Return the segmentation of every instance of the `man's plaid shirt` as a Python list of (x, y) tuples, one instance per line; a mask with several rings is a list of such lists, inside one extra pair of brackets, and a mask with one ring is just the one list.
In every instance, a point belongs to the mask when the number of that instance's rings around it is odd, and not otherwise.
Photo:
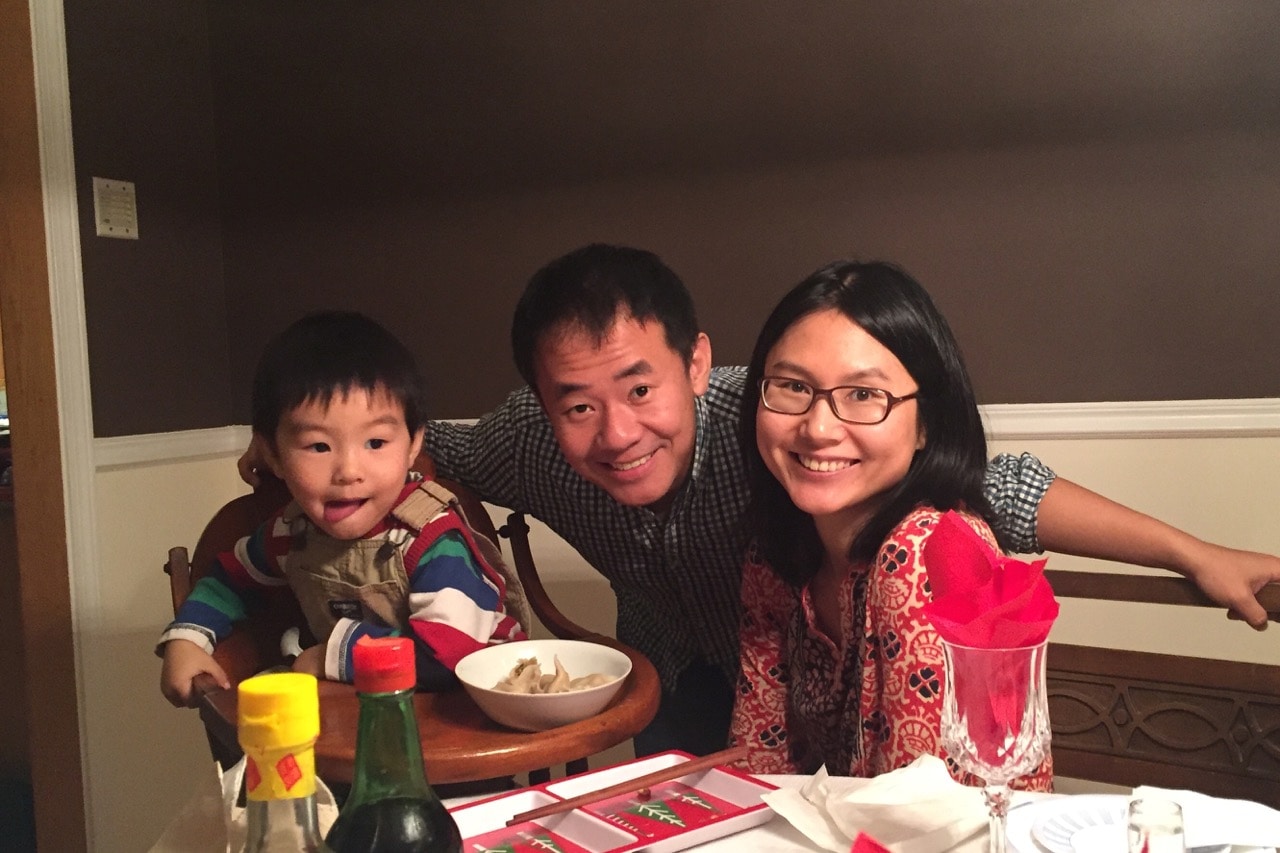
[[(749, 495), (737, 438), (738, 414), (743, 394), (745, 367), (714, 368), (708, 389), (696, 405), (697, 434), (691, 472), (665, 519), (642, 507), (625, 507), (575, 473), (562, 456), (549, 422), (529, 387), (512, 393), (502, 405), (472, 426), (433, 421), (426, 430), (425, 449), (441, 476), (462, 482), (487, 501), (527, 513), (546, 523), (609, 580), (617, 597), (618, 639), (642, 652), (653, 662), (666, 689), (673, 690), (679, 674), (696, 659), (720, 665), (731, 683), (737, 678), (740, 570), (747, 543), (741, 521)], [(1029, 454), (1019, 457), (1003, 455), (992, 461), (986, 475), (986, 493), (1001, 521), (996, 532), (1005, 546), (1021, 552), (1039, 551), (1035, 530), (1037, 508), (1054, 475)]]

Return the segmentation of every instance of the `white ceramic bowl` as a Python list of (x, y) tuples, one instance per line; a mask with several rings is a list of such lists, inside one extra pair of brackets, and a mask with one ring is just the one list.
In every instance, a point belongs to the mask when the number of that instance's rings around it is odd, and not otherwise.
[[(591, 642), (555, 639), (551, 640), (526, 640), (490, 646), (467, 655), (456, 665), (456, 674), (473, 700), (494, 721), (522, 731), (541, 731), (585, 719), (602, 711), (620, 688), (631, 670), (631, 661), (625, 654), (611, 647)], [(523, 658), (536, 658), (544, 674), (554, 673), (554, 660), (557, 656), (572, 679), (597, 672), (618, 678), (601, 686), (556, 694), (521, 694), (504, 692), (493, 689)]]

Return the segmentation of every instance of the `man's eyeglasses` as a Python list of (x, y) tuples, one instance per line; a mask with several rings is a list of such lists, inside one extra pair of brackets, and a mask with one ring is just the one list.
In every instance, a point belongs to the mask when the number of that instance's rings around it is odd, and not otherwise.
[(868, 425), (880, 424), (899, 403), (918, 398), (918, 391), (899, 398), (882, 389), (854, 386), (839, 386), (827, 389), (816, 388), (798, 379), (778, 376), (767, 376), (760, 381), (761, 402), (769, 411), (791, 415), (802, 415), (808, 413), (818, 398), (825, 396), (836, 418), (849, 423)]

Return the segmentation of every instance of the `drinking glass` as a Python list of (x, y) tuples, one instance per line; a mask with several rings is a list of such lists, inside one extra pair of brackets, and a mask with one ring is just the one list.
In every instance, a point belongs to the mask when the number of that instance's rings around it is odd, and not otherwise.
[(941, 745), (960, 768), (985, 780), (984, 793), (989, 813), (989, 853), (1006, 853), (1006, 822), (1009, 799), (1008, 782), (1037, 768), (1046, 757), (1051, 739), (1045, 680), (1046, 642), (1021, 648), (976, 648), (942, 641), (945, 659), (944, 698), (941, 725)]
[(1128, 807), (1128, 850), (1132, 853), (1184, 853), (1185, 849), (1183, 817), (1180, 805), (1172, 800), (1145, 798), (1131, 801)]

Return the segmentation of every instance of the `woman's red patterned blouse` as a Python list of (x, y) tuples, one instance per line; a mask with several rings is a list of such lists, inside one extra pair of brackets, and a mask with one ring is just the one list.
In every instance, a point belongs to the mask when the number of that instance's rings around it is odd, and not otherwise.
[[(742, 579), (741, 671), (732, 725), (732, 741), (748, 745), (747, 769), (755, 773), (809, 774), (825, 764), (831, 774), (871, 777), (906, 765), (923, 753), (945, 756), (939, 746), (944, 660), (939, 637), (922, 612), (930, 594), (922, 556), (924, 545), (942, 513), (919, 506), (897, 525), (880, 548), (872, 565), (854, 565), (841, 584), (840, 617), (841, 637), (829, 638), (818, 628), (809, 586), (799, 591), (780, 578), (752, 548), (746, 556)], [(1039, 769), (1011, 786), (1034, 790), (1051, 790), (1051, 757)], [(993, 535), (981, 518), (966, 514), (962, 517), (995, 548)], [(953, 776), (968, 783), (978, 783), (947, 761)]]

